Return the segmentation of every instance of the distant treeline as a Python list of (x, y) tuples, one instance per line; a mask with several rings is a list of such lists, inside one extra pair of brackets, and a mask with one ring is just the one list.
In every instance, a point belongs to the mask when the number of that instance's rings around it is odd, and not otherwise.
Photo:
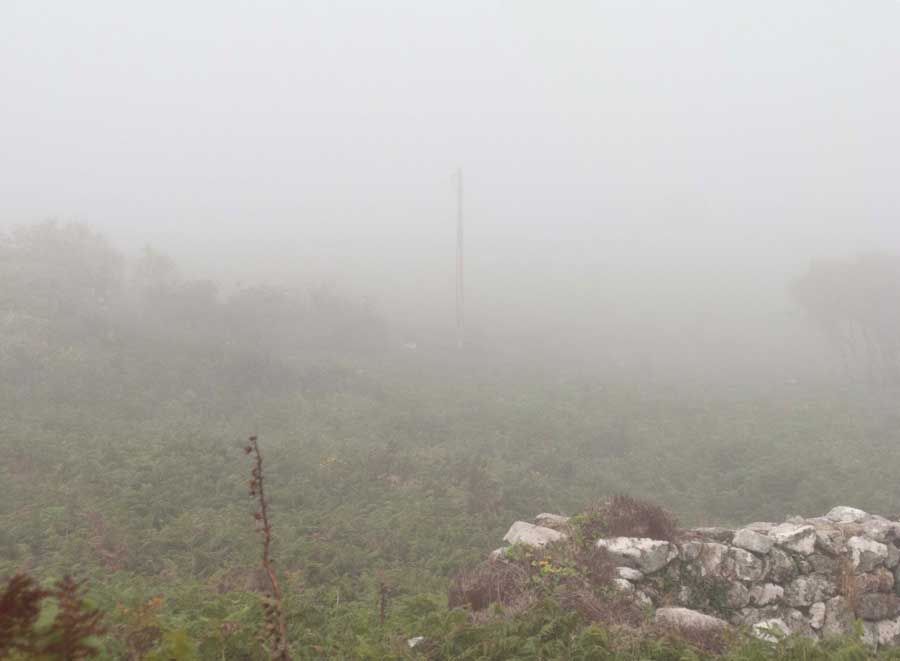
[[(323, 355), (371, 353), (386, 345), (386, 323), (371, 306), (324, 285), (305, 288), (254, 286), (224, 294), (213, 281), (185, 278), (172, 258), (148, 247), (136, 259), (128, 260), (100, 234), (83, 225), (48, 222), (20, 227), (0, 237), (0, 379), (24, 387), (63, 382), (59, 370), (72, 365), (74, 378), (84, 380), (86, 371), (99, 377), (91, 386), (102, 387), (104, 373), (120, 376), (133, 369), (147, 376), (160, 372), (159, 385), (166, 389), (179, 374), (189, 381), (201, 371), (209, 382), (234, 388), (279, 386), (310, 373), (310, 363)], [(42, 368), (53, 368), (53, 378)]]
[(866, 254), (847, 259), (817, 260), (810, 265), (808, 272), (794, 281), (791, 286), (793, 297), (825, 334), (840, 357), (846, 375), (851, 378), (863, 378), (872, 383), (900, 384), (900, 257), (884, 254)]

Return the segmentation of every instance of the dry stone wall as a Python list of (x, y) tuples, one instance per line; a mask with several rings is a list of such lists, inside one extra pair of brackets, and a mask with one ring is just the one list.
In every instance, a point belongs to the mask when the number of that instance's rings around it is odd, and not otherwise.
[[(654, 607), (658, 623), (689, 623), (706, 628), (713, 626), (746, 626), (761, 637), (793, 633), (817, 638), (848, 633), (859, 619), (865, 640), (872, 645), (900, 645), (900, 522), (849, 507), (836, 507), (824, 516), (812, 518), (793, 517), (782, 523), (755, 522), (740, 528), (697, 528), (685, 531), (674, 541), (629, 537), (601, 538), (593, 543), (606, 550), (617, 566), (613, 585), (644, 605)], [(541, 547), (563, 542), (573, 531), (568, 518), (544, 513), (533, 522), (515, 522), (504, 539), (507, 543)], [(498, 549), (491, 557), (501, 559), (506, 549)]]

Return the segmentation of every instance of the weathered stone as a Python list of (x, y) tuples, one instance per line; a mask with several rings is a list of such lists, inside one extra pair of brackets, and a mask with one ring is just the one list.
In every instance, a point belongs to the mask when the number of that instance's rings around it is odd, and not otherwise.
[(597, 540), (596, 544), (597, 548), (605, 548), (614, 560), (624, 565), (636, 568), (647, 574), (655, 572), (663, 568), (679, 554), (677, 548), (670, 542), (645, 538), (617, 537), (615, 538)]
[(871, 540), (863, 537), (856, 536), (850, 538), (847, 542), (847, 546), (850, 551), (854, 570), (861, 572), (870, 572), (878, 566), (884, 563), (888, 556), (887, 546), (883, 543)]
[(622, 578), (614, 578), (611, 582), (614, 588), (620, 592), (625, 592), (627, 593), (634, 592), (635, 589), (633, 584), (627, 580)]
[(830, 574), (835, 573), (839, 570), (840, 564), (838, 558), (832, 557), (819, 553), (814, 553), (809, 556), (806, 559), (810, 566), (812, 571), (818, 573), (825, 573)]
[(824, 622), (822, 629), (823, 635), (828, 636), (844, 635), (851, 631), (854, 619), (854, 615), (846, 598), (842, 596), (836, 596), (826, 602), (826, 610)]
[(844, 552), (845, 537), (843, 531), (836, 527), (832, 526), (823, 526), (821, 527), (816, 527), (816, 538), (815, 547), (819, 549), (823, 552), (831, 556), (838, 555)]
[(660, 626), (677, 630), (694, 631), (698, 630), (717, 631), (724, 631), (728, 626), (726, 621), (686, 608), (658, 608), (655, 615), (655, 623)]
[(856, 612), (857, 616), (865, 620), (876, 621), (890, 619), (900, 615), (900, 597), (892, 593), (871, 593), (861, 595), (857, 601)]
[(566, 535), (550, 528), (535, 525), (521, 521), (517, 521), (511, 527), (504, 537), (503, 540), (511, 544), (519, 543), (535, 547), (543, 547), (550, 543), (566, 539)]
[(642, 585), (636, 585), (636, 589), (639, 589), (641, 593), (647, 596), (654, 603), (659, 603), (661, 599), (661, 594), (659, 590), (654, 586), (650, 584), (644, 584)]
[(685, 562), (693, 562), (699, 557), (706, 543), (699, 541), (694, 540), (683, 543), (679, 546), (680, 556)]
[(783, 619), (791, 633), (806, 636), (814, 636), (814, 632), (812, 628), (809, 620), (803, 612), (797, 609), (789, 609), (785, 614)]
[(704, 576), (717, 576), (722, 573), (722, 566), (725, 562), (725, 558), (728, 553), (728, 547), (722, 544), (711, 543), (703, 545), (698, 558), (700, 565), (700, 574)]
[(750, 600), (750, 592), (744, 585), (739, 582), (734, 582), (730, 584), (726, 597), (726, 603), (729, 608), (738, 609), (746, 607)]
[(893, 569), (899, 565), (900, 565), (900, 550), (893, 544), (887, 544), (888, 553), (888, 557), (885, 561), (885, 566), (890, 569)]
[(838, 506), (833, 508), (826, 514), (826, 518), (832, 521), (840, 523), (856, 523), (861, 522), (868, 518), (869, 514), (863, 510), (851, 507), (842, 506)]
[[(753, 627), (759, 633), (770, 624), (778, 631), (816, 637), (850, 633), (855, 616), (863, 621), (865, 639), (876, 645), (900, 644), (900, 523), (847, 508), (836, 508), (825, 517), (808, 518), (793, 517), (781, 525), (755, 523), (733, 531), (726, 528), (697, 528), (683, 535), (681, 544), (644, 538), (621, 537), (597, 540), (596, 547), (605, 549), (617, 565), (612, 585), (639, 605), (676, 604), (693, 607), (724, 606), (734, 624)], [(541, 514), (534, 520), (543, 525), (515, 522), (504, 539), (508, 543), (541, 546), (565, 539), (569, 520), (561, 515)], [(697, 628), (696, 616), (709, 617), (689, 608), (660, 609), (658, 619), (673, 627)], [(512, 562), (505, 547), (491, 553), (492, 560)], [(723, 620), (710, 617), (705, 624), (723, 628)], [(847, 596), (838, 596), (838, 583)]]
[(494, 550), (489, 554), (489, 559), (492, 561), (501, 561), (506, 560), (506, 552), (511, 547), (501, 547)]
[(810, 625), (813, 629), (818, 630), (822, 628), (825, 620), (826, 610), (826, 606), (824, 602), (819, 602), (812, 604), (809, 610), (809, 617)]
[(774, 540), (767, 536), (746, 528), (737, 531), (733, 536), (732, 545), (752, 552), (765, 555), (769, 552), (774, 544)]
[(732, 539), (734, 535), (734, 531), (730, 528), (718, 527), (699, 527), (688, 530), (688, 534), (702, 541), (712, 541), (722, 543), (729, 543)]
[(766, 572), (766, 565), (760, 558), (746, 550), (739, 548), (731, 548), (728, 552), (727, 560), (728, 564), (728, 568), (734, 575), (737, 579), (753, 582), (762, 580)]
[(630, 567), (621, 567), (616, 567), (616, 577), (634, 582), (639, 582), (643, 580), (644, 576), (642, 572), (636, 569)]
[(752, 628), (754, 636), (766, 641), (775, 642), (781, 638), (790, 635), (791, 631), (787, 624), (781, 618), (770, 618), (772, 619), (763, 620), (754, 624)]
[(770, 552), (768, 556), (769, 569), (768, 576), (771, 581), (778, 583), (785, 583), (797, 576), (798, 572), (797, 566), (789, 554), (775, 546)]
[(746, 607), (732, 613), (730, 617), (730, 623), (735, 626), (748, 626), (764, 618), (761, 613), (759, 608)]
[(878, 628), (877, 623), (869, 621), (861, 621), (861, 632), (862, 630), (861, 640), (864, 644), (872, 648), (876, 648), (878, 643)]
[(670, 562), (662, 574), (670, 581), (679, 582), (682, 580), (682, 563), (677, 559)]
[(549, 513), (540, 513), (535, 518), (535, 524), (545, 527), (556, 529), (564, 528), (568, 523), (571, 517)]
[(777, 526), (767, 533), (773, 540), (776, 545), (788, 550), (793, 551), (802, 555), (808, 555), (812, 553), (814, 549), (816, 538), (816, 529), (810, 525), (799, 525), (791, 523), (785, 523)]
[(784, 593), (784, 600), (786, 604), (796, 607), (809, 606), (816, 602), (823, 601), (836, 593), (836, 585), (823, 576), (817, 575), (799, 577), (786, 586)]
[(876, 627), (879, 646), (895, 646), (900, 645), (900, 618), (881, 621), (877, 623)]
[(891, 521), (882, 517), (873, 517), (862, 524), (863, 534), (864, 536), (881, 543), (889, 543), (897, 541), (900, 537), (900, 523)]
[(688, 562), (697, 562), (700, 568), (700, 572), (702, 576), (718, 576), (722, 574), (722, 570), (727, 554), (729, 547), (715, 542), (691, 542), (684, 544), (681, 548), (683, 558)]
[(759, 584), (753, 586), (750, 591), (750, 602), (755, 605), (760, 606), (765, 606), (782, 600), (784, 593), (784, 587), (771, 583)]
[(835, 524), (836, 528), (841, 531), (845, 539), (855, 536), (865, 536), (863, 524), (859, 523), (843, 523), (841, 524)]
[(856, 592), (860, 594), (870, 593), (889, 592), (893, 590), (895, 581), (893, 573), (888, 569), (881, 567), (870, 573), (856, 575), (853, 578), (855, 585)]

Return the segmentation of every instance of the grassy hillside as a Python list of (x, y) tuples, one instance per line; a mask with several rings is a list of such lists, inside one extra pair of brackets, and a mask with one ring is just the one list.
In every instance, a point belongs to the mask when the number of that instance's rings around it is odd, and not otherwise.
[[(377, 314), (335, 295), (253, 291), (225, 298), (194, 283), (158, 276), (140, 286), (119, 271), (117, 256), (98, 236), (55, 228), (4, 243), (4, 263), (22, 278), (7, 278), (0, 308), (0, 576), (25, 570), (47, 583), (68, 573), (87, 579), (92, 601), (106, 614), (107, 633), (100, 642), (103, 658), (257, 658), (259, 545), (246, 486), (251, 466), (241, 450), (248, 434), (259, 434), (265, 458), (275, 537), (273, 552), (283, 584), (291, 644), (297, 658), (401, 659), (413, 655), (404, 640), (418, 634), (442, 642), (427, 653), (436, 658), (603, 658), (598, 650), (622, 650), (604, 631), (550, 601), (526, 615), (472, 625), (464, 612), (447, 608), (449, 578), (496, 548), (510, 522), (544, 511), (573, 513), (610, 494), (625, 493), (664, 504), (686, 524), (725, 523), (817, 513), (843, 503), (886, 514), (900, 511), (900, 491), (889, 488), (900, 470), (897, 392), (831, 383), (714, 385), (501, 363), (484, 354), (394, 351)], [(684, 648), (649, 640), (629, 643), (642, 658), (683, 658)], [(54, 267), (58, 253), (72, 257), (67, 270)], [(111, 267), (97, 274), (97, 259)]]

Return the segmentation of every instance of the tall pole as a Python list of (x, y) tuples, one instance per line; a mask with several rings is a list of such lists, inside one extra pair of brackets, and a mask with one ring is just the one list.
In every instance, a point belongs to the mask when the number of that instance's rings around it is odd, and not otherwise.
[(463, 214), (463, 173), (461, 167), (457, 172), (457, 240), (456, 263), (456, 312), (457, 340), (458, 348), (462, 349), (464, 345), (465, 325), (464, 305), (465, 301), (464, 278), (464, 237)]

